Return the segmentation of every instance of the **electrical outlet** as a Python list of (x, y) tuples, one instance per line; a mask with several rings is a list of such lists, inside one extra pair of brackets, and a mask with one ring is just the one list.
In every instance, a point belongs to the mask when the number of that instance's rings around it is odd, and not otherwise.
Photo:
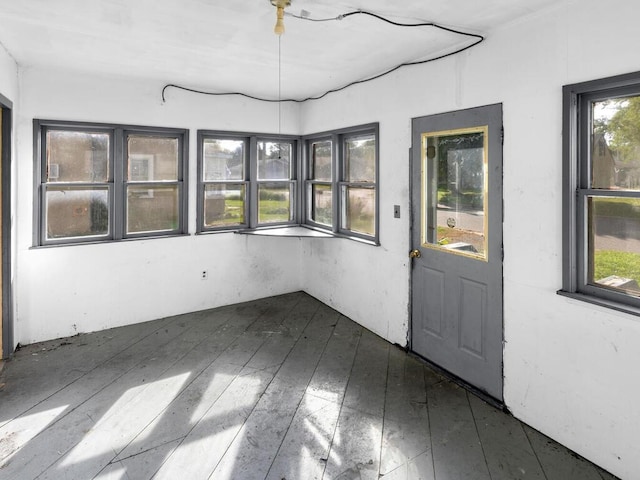
[(201, 274), (201, 278), (202, 280), (206, 280), (208, 277), (208, 272), (205, 270), (203, 270)]
[(400, 218), (400, 206), (398, 205), (394, 205), (394, 218)]

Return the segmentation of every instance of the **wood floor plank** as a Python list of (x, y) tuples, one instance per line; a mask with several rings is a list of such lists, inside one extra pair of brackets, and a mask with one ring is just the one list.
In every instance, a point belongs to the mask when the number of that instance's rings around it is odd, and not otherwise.
[[(185, 328), (177, 324), (168, 324), (167, 330), (163, 329), (161, 335), (149, 335), (138, 343), (134, 353), (124, 350), (103, 368), (93, 370), (94, 375), (86, 375), (81, 382), (76, 382), (40, 403), (1, 428), (0, 433), (2, 439), (11, 439), (11, 442), (2, 441), (0, 450), (3, 454), (2, 467), (5, 471), (19, 471), (28, 464), (30, 470), (39, 474), (75, 444), (72, 438), (65, 437), (66, 442), (56, 442), (57, 431), (71, 431), (74, 425), (82, 425), (88, 431), (91, 427), (91, 419), (87, 418), (77, 410), (81, 405), (102, 394), (110, 395), (109, 387), (156, 353), (159, 345), (168, 345), (178, 336), (184, 332)], [(41, 368), (39, 376), (56, 375), (55, 369)], [(48, 447), (49, 440), (59, 448), (54, 453)], [(30, 424), (30, 428), (23, 428), (24, 419)], [(21, 448), (28, 442), (29, 449)], [(83, 434), (79, 430), (75, 436)], [(98, 399), (94, 404), (101, 405)], [(20, 449), (19, 455), (13, 455)], [(164, 343), (158, 341), (159, 336)], [(60, 421), (64, 424), (58, 427)], [(47, 430), (40, 432), (46, 426)]]
[(93, 478), (93, 480), (149, 480), (165, 460), (179, 444), (180, 440), (175, 440), (167, 443), (162, 444), (135, 455), (120, 460), (114, 461)]
[(467, 396), (467, 391), (436, 374), (431, 370), (425, 367), (424, 371), (427, 388), (427, 397), (431, 432), (435, 474), (436, 480), (447, 479), (490, 480), (490, 476)]
[(325, 478), (348, 478), (377, 479), (379, 475), (384, 406), (387, 375), (389, 343), (365, 329), (360, 340), (334, 436), (332, 441), (325, 472)]
[(431, 480), (435, 479), (431, 447), (429, 419), (426, 399), (427, 395), (422, 362), (396, 347), (391, 347), (390, 351), (384, 414), (384, 421), (380, 473), (385, 479), (390, 478), (407, 480), (415, 479)]
[(269, 480), (296, 479), (320, 480), (323, 475), (343, 400), (362, 330), (352, 321), (341, 316), (336, 316), (334, 311), (327, 309), (321, 309), (319, 314), (325, 316), (329, 326), (336, 325), (310, 381), (267, 475)]
[(182, 478), (207, 479), (225, 454), (272, 379), (274, 374), (265, 370), (257, 370), (250, 368), (244, 368), (240, 375), (235, 378), (224, 392), (162, 465), (153, 478), (158, 479), (171, 479)]
[(504, 413), (471, 394), (469, 398), (478, 431), (480, 437), (492, 480), (545, 480), (545, 475), (520, 422), (511, 416)]
[(563, 446), (545, 436), (539, 432), (525, 425), (523, 425), (526, 434), (538, 458), (546, 476), (547, 480), (603, 480), (594, 465), (586, 461)]
[[(128, 443), (126, 439), (134, 433), (140, 422), (148, 421), (151, 415), (155, 416), (162, 407), (186, 382), (188, 374), (177, 377), (162, 378), (163, 374), (188, 354), (192, 347), (203, 341), (203, 337), (197, 334), (183, 321), (175, 321), (146, 338), (133, 349), (128, 349), (108, 363), (111, 368), (118, 369), (124, 365), (128, 370), (96, 393), (87, 391), (88, 396), (75, 401), (81, 402), (29, 442), (28, 448), (23, 448), (18, 455), (11, 458), (3, 467), (3, 471), (15, 471), (35, 476), (44, 474), (45, 470), (52, 469), (48, 474), (55, 478), (58, 471), (73, 472), (78, 468), (78, 475), (90, 478), (110, 461), (116, 451)], [(95, 449), (90, 448), (83, 453), (85, 447), (101, 442), (104, 429), (119, 418), (124, 418), (122, 424), (124, 431), (109, 437), (109, 442)], [(145, 416), (130, 421), (126, 420), (126, 410), (118, 412), (119, 405), (141, 408)], [(132, 402), (139, 398), (150, 398), (152, 407), (147, 409)], [(154, 390), (164, 397), (158, 398), (144, 397)], [(61, 399), (52, 397), (49, 401), (56, 402)], [(51, 449), (50, 445), (56, 445), (56, 450)]]
[(210, 479), (240, 478), (248, 480), (261, 480), (265, 478), (285, 436), (333, 330), (333, 324), (337, 318), (332, 320), (322, 316), (314, 317), (304, 330), (288, 356), (229, 449), (233, 453), (225, 455), (211, 476)]
[[(264, 337), (265, 341), (247, 362), (241, 373), (237, 376), (187, 435), (158, 471), (154, 478), (208, 478), (225, 455), (235, 456), (237, 446), (232, 445), (267, 388), (271, 383), (276, 373), (291, 351), (302, 331), (303, 326), (298, 326), (293, 331), (285, 325), (289, 316), (300, 314), (298, 324), (310, 322), (311, 314), (303, 315), (302, 310), (306, 311), (306, 301), (298, 311), (295, 307), (300, 304), (301, 295), (290, 295), (284, 306), (267, 305), (259, 319), (247, 329), (244, 336)], [(203, 451), (207, 451), (206, 459), (194, 465), (192, 458), (199, 458)]]
[[(171, 318), (157, 321), (66, 338), (49, 341), (27, 346), (17, 351), (8, 364), (10, 368), (4, 369), (0, 378), (4, 386), (0, 391), (0, 427), (12, 419), (24, 414), (48, 398), (123, 351), (131, 347), (171, 322)], [(51, 374), (43, 375), (43, 370), (47, 370)]]
[(210, 353), (205, 357), (210, 363), (205, 369), (201, 371), (190, 385), (178, 395), (165, 411), (144, 428), (130, 444), (118, 455), (117, 459), (124, 459), (176, 439), (184, 438), (241, 371), (265, 340), (253, 334), (241, 335), (243, 329), (246, 325), (240, 318), (229, 327), (220, 332), (209, 344), (225, 349), (217, 355)]

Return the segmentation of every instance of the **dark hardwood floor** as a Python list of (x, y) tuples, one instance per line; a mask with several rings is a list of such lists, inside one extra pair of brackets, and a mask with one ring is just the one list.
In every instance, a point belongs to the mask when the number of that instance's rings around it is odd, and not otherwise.
[(273, 479), (277, 480), (348, 479), (512, 480), (517, 479), (574, 480), (610, 480), (614, 477), (434, 372), (417, 358), (392, 345), (302, 292), (27, 346), (19, 350), (0, 376), (0, 479)]

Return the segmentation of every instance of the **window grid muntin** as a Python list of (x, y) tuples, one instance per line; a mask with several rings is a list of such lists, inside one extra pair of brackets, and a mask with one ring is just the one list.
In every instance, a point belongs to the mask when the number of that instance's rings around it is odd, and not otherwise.
[(563, 242), (563, 288), (559, 293), (571, 296), (581, 294), (578, 298), (615, 309), (639, 315), (640, 299), (601, 285), (594, 285), (589, 282), (589, 221), (587, 203), (587, 198), (625, 197), (630, 198), (640, 198), (640, 191), (591, 188), (592, 182), (592, 163), (593, 103), (604, 100), (640, 96), (640, 72), (565, 86), (563, 103), (564, 115), (563, 125), (565, 134), (563, 147), (564, 165), (564, 220), (565, 228)]
[[(250, 175), (251, 137), (231, 132), (220, 132), (198, 131), (198, 216), (197, 223), (199, 232), (221, 232), (248, 228), (250, 223), (250, 208), (251, 188)], [(220, 224), (208, 226), (206, 220), (207, 208), (205, 195), (208, 186), (236, 186), (240, 186), (243, 191), (243, 223)], [(205, 144), (208, 140), (242, 142), (242, 166), (240, 178), (206, 180), (205, 155)], [(227, 208), (225, 203), (223, 208)]]
[[(115, 241), (133, 237), (124, 233), (126, 229), (126, 188), (124, 183), (126, 162), (124, 145), (127, 131), (142, 135), (175, 136), (179, 137), (179, 175), (186, 176), (188, 153), (188, 130), (162, 127), (131, 126), (85, 122), (46, 120), (34, 119), (34, 151), (36, 159), (36, 169), (34, 195), (34, 204), (35, 214), (33, 243), (37, 246), (75, 244)], [(94, 185), (109, 185), (109, 234), (105, 236), (81, 236), (52, 239), (47, 236), (47, 218), (45, 193), (48, 185), (59, 187), (84, 187)], [(48, 131), (62, 131), (92, 133), (109, 133), (108, 182), (97, 183), (87, 182), (47, 182), (47, 135)], [(178, 229), (170, 232), (153, 232), (133, 236), (146, 238), (186, 233), (186, 188), (182, 187), (178, 210), (179, 214)]]
[[(365, 239), (377, 239), (379, 228), (379, 200), (378, 187), (379, 167), (379, 138), (377, 126), (372, 128), (347, 130), (339, 135), (338, 164), (339, 177), (336, 190), (338, 218), (337, 223), (337, 231), (342, 234)], [(346, 197), (346, 192), (351, 188), (373, 189), (374, 193), (373, 231), (373, 235), (360, 232), (346, 226), (350, 220), (348, 217)], [(373, 180), (365, 181), (348, 181), (349, 175), (347, 161), (347, 144), (352, 141), (356, 141), (365, 138), (371, 138), (374, 142), (374, 169)]]
[[(143, 237), (147, 236), (167, 234), (180, 232), (183, 228), (182, 209), (181, 204), (185, 196), (183, 181), (183, 155), (180, 135), (165, 134), (152, 132), (143, 132), (135, 130), (131, 130), (123, 132), (123, 168), (122, 172), (123, 180), (124, 215), (123, 230), (123, 238)], [(174, 228), (137, 231), (129, 231), (130, 198), (129, 194), (130, 188), (146, 187), (149, 191), (162, 190), (173, 186), (176, 190), (176, 200), (177, 204), (175, 207), (178, 218)], [(130, 180), (130, 171), (131, 153), (129, 150), (130, 138), (139, 138), (168, 139), (176, 141), (176, 154), (175, 179), (171, 180), (160, 180), (154, 179), (145, 181), (141, 180)]]
[[(296, 224), (298, 221), (301, 202), (298, 182), (300, 166), (299, 157), (299, 137), (288, 135), (278, 135), (220, 131), (198, 130), (198, 193), (197, 216), (197, 233), (212, 233), (266, 227), (271, 227)], [(206, 186), (217, 183), (232, 185), (241, 184), (245, 186), (245, 224), (222, 225), (207, 227), (205, 221), (204, 191)], [(245, 180), (241, 182), (236, 180), (204, 181), (204, 142), (208, 139), (242, 140), (244, 144), (244, 176)], [(290, 221), (259, 222), (259, 191), (262, 186), (275, 184), (290, 186)], [(258, 142), (285, 144), (290, 146), (290, 157), (288, 179), (258, 179)]]

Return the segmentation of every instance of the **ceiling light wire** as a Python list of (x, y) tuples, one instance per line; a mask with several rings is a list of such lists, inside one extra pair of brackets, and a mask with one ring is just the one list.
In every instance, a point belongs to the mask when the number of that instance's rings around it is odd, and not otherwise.
[[(354, 15), (365, 15), (399, 27), (430, 27), (467, 37), (476, 39), (470, 44), (447, 53), (428, 59), (402, 63), (373, 76), (351, 82), (344, 85), (327, 91), (319, 95), (298, 99), (291, 98), (282, 99), (279, 84), (279, 99), (271, 99), (240, 92), (213, 92), (205, 91), (174, 84), (166, 84), (162, 90), (162, 103), (166, 102), (165, 92), (169, 88), (174, 88), (193, 93), (214, 96), (239, 96), (259, 101), (273, 103), (289, 102), (300, 103), (321, 99), (330, 94), (344, 90), (352, 86), (376, 80), (404, 67), (429, 63), (452, 56), (470, 49), (484, 41), (486, 37), (482, 35), (440, 25), (434, 22), (404, 23), (394, 21), (375, 13), (363, 10), (358, 10), (339, 15), (333, 18), (319, 19), (314, 19), (287, 13), (287, 15), (303, 20), (320, 22), (341, 20)], [(279, 70), (280, 68), (280, 43), (279, 45)], [(279, 83), (280, 81), (280, 69), (279, 71)]]
[(281, 42), (282, 36), (278, 34), (278, 134), (281, 135), (281, 121), (282, 103), (281, 99), (282, 95), (282, 86), (281, 63)]

